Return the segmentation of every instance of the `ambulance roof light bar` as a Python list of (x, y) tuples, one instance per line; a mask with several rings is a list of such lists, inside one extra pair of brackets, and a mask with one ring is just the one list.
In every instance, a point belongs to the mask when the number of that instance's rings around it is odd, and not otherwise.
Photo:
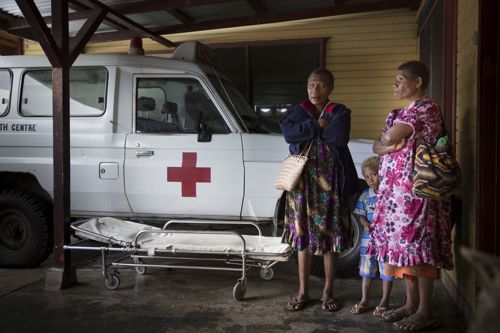
[(194, 62), (204, 62), (216, 66), (216, 55), (212, 49), (206, 45), (199, 42), (193, 41), (189, 41), (181, 44), (175, 49), (173, 56), (174, 59), (189, 61)]

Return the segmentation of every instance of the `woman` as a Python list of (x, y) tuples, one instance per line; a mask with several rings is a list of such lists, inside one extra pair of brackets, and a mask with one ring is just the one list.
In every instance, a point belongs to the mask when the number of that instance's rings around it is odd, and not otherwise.
[(393, 321), (396, 329), (412, 331), (432, 328), (439, 323), (433, 318), (431, 303), (434, 279), (438, 278), (438, 268), (451, 269), (450, 204), (449, 200), (435, 200), (418, 198), (412, 194), (412, 176), (415, 139), (422, 136), (427, 143), (434, 145), (442, 133), (443, 126), (441, 113), (438, 104), (423, 93), (429, 82), (429, 72), (425, 65), (418, 61), (411, 61), (399, 65), (393, 87), (395, 98), (409, 101), (408, 107), (391, 111), (386, 121), (386, 126), (379, 140), (374, 141), (373, 151), (382, 157), (379, 174), (381, 180), (372, 224), (373, 228), (368, 252), (384, 262), (386, 274), (406, 279), (406, 303), (401, 307), (385, 313), (383, 317), (388, 321)]
[(324, 255), (325, 279), (322, 298), (322, 308), (329, 312), (338, 310), (340, 304), (333, 296), (333, 284), (337, 254), (344, 249), (345, 243), (342, 221), (348, 210), (344, 208), (345, 198), (348, 198), (357, 191), (357, 174), (347, 144), (349, 139), (350, 125), (350, 110), (341, 104), (330, 103), (329, 98), (334, 86), (334, 78), (331, 72), (323, 68), (318, 68), (311, 73), (307, 82), (308, 99), (291, 109), (285, 114), (280, 123), (291, 154), (298, 154), (312, 141), (311, 147), (308, 153), (309, 158), (306, 164), (298, 186), (295, 190), (288, 193), (286, 197), (283, 241), (288, 242), (298, 255), (299, 290), (297, 296), (292, 298), (285, 307), (288, 311), (302, 310), (309, 300), (308, 284), (311, 264), (311, 255)]

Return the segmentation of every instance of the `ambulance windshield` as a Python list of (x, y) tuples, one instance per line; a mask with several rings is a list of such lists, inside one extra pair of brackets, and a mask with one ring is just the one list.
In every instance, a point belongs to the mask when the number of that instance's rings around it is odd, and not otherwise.
[(209, 75), (210, 80), (236, 119), (242, 128), (246, 128), (249, 133), (282, 133), (279, 125), (268, 120), (260, 117), (256, 113), (237, 89), (231, 82), (222, 77), (213, 75)]

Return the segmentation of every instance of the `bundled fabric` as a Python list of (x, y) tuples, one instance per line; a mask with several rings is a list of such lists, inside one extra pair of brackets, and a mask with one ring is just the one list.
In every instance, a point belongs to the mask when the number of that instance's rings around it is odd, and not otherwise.
[(451, 152), (447, 135), (439, 139), (435, 146), (427, 144), (423, 138), (417, 138), (415, 144), (413, 186), (412, 190), (414, 195), (421, 198), (434, 199), (440, 199), (448, 197), (460, 190), (461, 184), (461, 174), (460, 169), (455, 157)]
[(300, 154), (296, 155), (289, 155), (282, 163), (280, 171), (274, 184), (274, 187), (279, 190), (291, 191), (295, 188), (299, 181), (303, 170), (306, 163), (307, 163), (308, 157), (307, 157), (312, 144), (312, 140), (308, 145)]

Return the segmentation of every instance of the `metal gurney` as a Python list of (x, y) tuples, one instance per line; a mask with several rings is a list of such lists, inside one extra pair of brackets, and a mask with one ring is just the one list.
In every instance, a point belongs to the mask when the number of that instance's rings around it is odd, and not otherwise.
[[(109, 217), (101, 217), (72, 223), (71, 227), (77, 236), (85, 240), (81, 242), (63, 246), (69, 250), (77, 250), (100, 251), (102, 256), (102, 269), (105, 285), (108, 289), (116, 289), (121, 284), (117, 269), (124, 268), (134, 268), (138, 274), (145, 274), (147, 268), (174, 268), (237, 271), (241, 271), (241, 275), (233, 289), (233, 297), (238, 300), (243, 299), (246, 293), (247, 279), (247, 268), (252, 267), (259, 267), (261, 277), (265, 280), (271, 280), (274, 276), (273, 266), (278, 262), (288, 260), (291, 253), (289, 246), (281, 243), (280, 237), (271, 237), (263, 236), (258, 225), (252, 222), (232, 221), (209, 221), (173, 220), (168, 222), (161, 228)], [(173, 230), (170, 226), (174, 224), (193, 225), (207, 225), (250, 224), (257, 228), (259, 235), (243, 235), (236, 231), (192, 230)], [(79, 245), (84, 241), (90, 239), (107, 245), (85, 246)], [(111, 252), (122, 252), (124, 255), (108, 263), (108, 257)], [(191, 259), (204, 264), (197, 266), (184, 264)], [(175, 264), (175, 260), (183, 261), (179, 264)]]

